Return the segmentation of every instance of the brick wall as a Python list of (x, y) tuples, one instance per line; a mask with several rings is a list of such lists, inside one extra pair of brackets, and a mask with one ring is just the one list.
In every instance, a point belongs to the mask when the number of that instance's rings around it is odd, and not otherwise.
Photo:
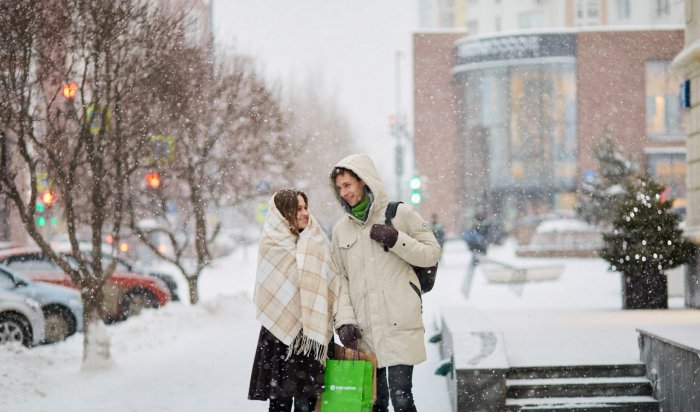
[(435, 212), (448, 233), (457, 231), (461, 225), (460, 218), (462, 214), (460, 181), (462, 174), (463, 155), (464, 147), (457, 135), (457, 123), (461, 117), (455, 91), (453, 88), (451, 70), (454, 65), (454, 42), (465, 36), (466, 32), (450, 32), (448, 33), (415, 33), (413, 37), (414, 77), (414, 141), (416, 164), (418, 172), (427, 178), (424, 200), (418, 209), (426, 220)]
[(643, 149), (647, 147), (664, 146), (684, 146), (684, 142), (661, 142), (649, 140), (646, 135), (646, 114), (645, 61), (650, 60), (660, 60), (671, 61), (683, 46), (683, 30), (651, 30), (640, 31), (581, 32), (577, 34), (577, 115), (579, 172), (586, 170), (597, 170), (598, 166), (593, 150), (608, 134), (627, 152), (641, 162), (644, 158)]

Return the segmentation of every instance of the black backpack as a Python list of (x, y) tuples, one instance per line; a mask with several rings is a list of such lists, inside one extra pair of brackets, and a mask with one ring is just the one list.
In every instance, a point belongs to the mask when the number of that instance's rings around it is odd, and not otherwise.
[[(423, 267), (412, 266), (418, 278), (421, 289), (421, 293), (426, 293), (432, 290), (435, 282), (437, 270), (437, 265), (425, 268)], [(392, 220), (396, 215), (398, 205), (403, 202), (392, 201), (388, 203), (385, 215), (385, 224), (392, 227)], [(385, 251), (388, 251), (388, 247), (385, 246)]]

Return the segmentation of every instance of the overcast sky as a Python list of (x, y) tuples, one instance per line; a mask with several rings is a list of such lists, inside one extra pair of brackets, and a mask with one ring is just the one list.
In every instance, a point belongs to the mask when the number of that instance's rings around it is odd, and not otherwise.
[(311, 76), (319, 79), (338, 100), (339, 106), (347, 116), (359, 143), (359, 151), (370, 154), (376, 161), (390, 194), (394, 191), (394, 140), (389, 133), (388, 119), (397, 109), (397, 86), (396, 52), (400, 50), (401, 111), (409, 116), (409, 127), (411, 126), (412, 98), (411, 80), (412, 74), (412, 32), (418, 27), (416, 0), (295, 0), (214, 0), (214, 25), (217, 42), (254, 57), (261, 63), (267, 76), (281, 81), (283, 87), (290, 82), (303, 82)]

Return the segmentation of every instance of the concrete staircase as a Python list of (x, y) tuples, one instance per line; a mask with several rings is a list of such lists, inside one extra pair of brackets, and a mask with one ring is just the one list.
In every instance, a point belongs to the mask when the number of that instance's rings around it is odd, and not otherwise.
[(659, 402), (653, 398), (651, 382), (645, 377), (645, 364), (625, 364), (621, 365), (558, 366), (544, 367), (525, 367), (511, 368), (507, 375), (506, 384), (507, 392), (506, 411), (555, 411), (600, 412), (604, 411), (645, 412), (659, 412)]

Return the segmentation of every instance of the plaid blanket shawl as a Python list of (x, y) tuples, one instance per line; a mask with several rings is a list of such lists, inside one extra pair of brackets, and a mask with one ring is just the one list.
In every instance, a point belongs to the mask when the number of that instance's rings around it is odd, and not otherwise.
[(264, 225), (259, 247), (254, 300), (258, 321), (276, 337), (289, 347), (288, 357), (293, 353), (303, 354), (314, 358), (324, 364), (327, 352), (327, 345), (333, 335), (333, 312), (339, 285), (338, 271), (331, 257), (330, 245), (320, 226), (310, 214), (307, 228), (297, 237), (291, 233), (288, 223), (271, 200), (267, 217)]

